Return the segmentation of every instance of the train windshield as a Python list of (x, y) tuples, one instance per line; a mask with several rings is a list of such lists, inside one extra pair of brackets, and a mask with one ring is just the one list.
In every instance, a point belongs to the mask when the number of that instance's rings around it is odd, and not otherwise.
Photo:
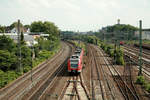
[(77, 68), (78, 66), (78, 64), (71, 64), (71, 68)]
[(78, 60), (70, 60), (70, 62), (75, 64), (78, 63)]
[(81, 55), (80, 54), (81, 52), (76, 51), (75, 54)]
[(71, 67), (73, 68), (77, 68), (78, 66), (78, 60), (72, 60), (70, 61), (71, 63)]

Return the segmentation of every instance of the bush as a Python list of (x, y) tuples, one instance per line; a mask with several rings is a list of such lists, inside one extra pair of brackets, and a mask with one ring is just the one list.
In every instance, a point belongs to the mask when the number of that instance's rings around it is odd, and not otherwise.
[(147, 83), (146, 89), (150, 94), (150, 82), (148, 85)]
[(44, 50), (39, 53), (39, 57), (42, 59), (48, 59), (51, 54), (51, 52), (49, 51)]
[(0, 70), (0, 88), (4, 86), (9, 83), (15, 79), (16, 79), (16, 72), (14, 71), (10, 71), (4, 72)]
[(0, 50), (0, 69), (4, 71), (10, 70), (13, 66), (14, 65), (17, 63), (17, 58), (14, 54), (9, 52), (10, 51), (4, 50)]
[(145, 80), (144, 76), (138, 76), (136, 82), (137, 84), (144, 85), (145, 84)]
[(29, 71), (30, 69), (31, 71), (31, 66), (26, 66), (23, 71), (25, 73)]
[[(101, 47), (110, 57), (114, 57), (115, 53), (114, 46), (113, 45), (109, 45), (107, 44), (101, 43)], [(123, 50), (122, 49), (118, 49), (117, 47), (116, 54), (116, 64), (123, 65), (125, 64), (123, 57)]]
[(150, 94), (150, 83), (146, 82), (144, 76), (138, 76), (136, 82), (136, 83), (142, 85)]
[(123, 50), (121, 49), (117, 49), (116, 52), (116, 63), (120, 65), (124, 65), (125, 63), (123, 57)]
[(114, 49), (110, 49), (110, 57), (114, 57)]
[(104, 51), (107, 52), (107, 47), (108, 46), (104, 45)]
[(8, 79), (8, 83), (9, 83), (15, 79), (16, 79), (16, 75), (15, 71), (8, 71), (6, 74), (8, 75), (6, 76)]
[(110, 57), (112, 54), (111, 55), (113, 47), (112, 45), (108, 45), (107, 48), (106, 54), (107, 53), (108, 53)]

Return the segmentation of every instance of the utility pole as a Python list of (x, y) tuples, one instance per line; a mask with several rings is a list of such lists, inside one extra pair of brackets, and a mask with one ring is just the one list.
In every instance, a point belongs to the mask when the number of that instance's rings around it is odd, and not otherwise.
[(22, 75), (22, 69), (21, 56), (21, 49), (20, 36), (20, 20), (18, 20), (18, 25), (17, 26), (18, 30), (17, 34), (18, 32), (18, 52), (19, 58), (18, 56), (19, 60), (19, 72), (20, 70)]
[(106, 31), (103, 31), (103, 43), (105, 40), (105, 35), (104, 32)]
[(138, 21), (140, 22), (140, 26), (138, 27), (140, 27), (139, 32), (139, 44), (140, 48), (139, 55), (139, 73), (138, 74), (139, 76), (142, 75), (142, 20)]
[(31, 80), (33, 83), (32, 72), (33, 65), (34, 53), (34, 49), (33, 42), (32, 40), (31, 49)]
[(117, 44), (116, 31), (114, 31), (114, 36), (113, 34), (114, 42), (114, 64), (116, 64), (116, 56)]

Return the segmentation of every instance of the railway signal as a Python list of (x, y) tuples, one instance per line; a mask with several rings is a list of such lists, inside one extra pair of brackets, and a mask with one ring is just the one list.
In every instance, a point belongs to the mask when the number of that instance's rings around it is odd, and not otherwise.
[(139, 56), (139, 71), (138, 75), (142, 75), (142, 21), (140, 19), (139, 23), (140, 21), (140, 25), (139, 28), (140, 26), (139, 33), (139, 49), (140, 47)]

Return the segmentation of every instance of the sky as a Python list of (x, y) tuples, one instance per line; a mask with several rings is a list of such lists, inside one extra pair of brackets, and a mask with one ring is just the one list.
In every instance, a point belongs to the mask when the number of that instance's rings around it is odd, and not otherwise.
[(69, 31), (83, 31), (81, 32), (89, 31), (96, 31), (108, 25), (113, 25), (117, 23), (117, 19), (120, 19), (120, 23), (123, 24), (130, 24), (137, 27), (139, 26), (139, 20), (143, 20), (143, 28), (150, 28), (150, 0), (0, 0), (0, 13), (1, 11), (0, 18), (0, 25), (11, 25), (15, 20), (16, 22), (19, 18), (23, 24), (30, 24), (34, 21), (40, 21), (38, 20), (45, 21), (50, 21), (56, 24), (59, 29), (64, 31), (68, 30)]

